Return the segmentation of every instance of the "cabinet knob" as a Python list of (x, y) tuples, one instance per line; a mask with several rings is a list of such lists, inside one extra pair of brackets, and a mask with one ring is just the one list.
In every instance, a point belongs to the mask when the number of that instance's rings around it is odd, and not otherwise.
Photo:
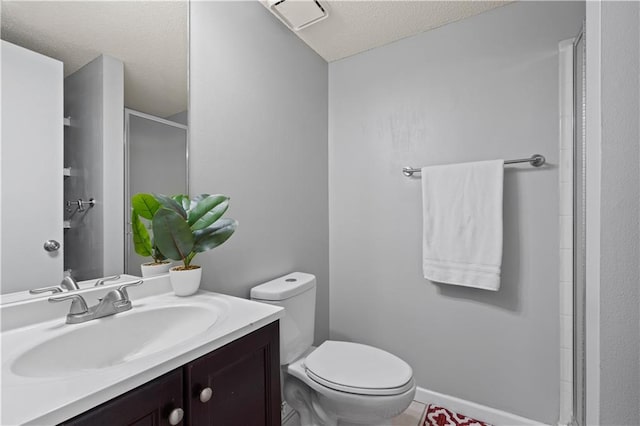
[(169, 424), (173, 426), (177, 425), (183, 420), (184, 414), (184, 410), (180, 408), (174, 408), (170, 413), (168, 417)]
[(46, 241), (45, 241), (43, 246), (45, 251), (50, 252), (54, 252), (60, 249), (60, 243), (55, 240), (48, 240)]
[(199, 398), (202, 403), (206, 403), (207, 402), (211, 399), (213, 392), (211, 388), (210, 387), (206, 387), (200, 392), (199, 397)]

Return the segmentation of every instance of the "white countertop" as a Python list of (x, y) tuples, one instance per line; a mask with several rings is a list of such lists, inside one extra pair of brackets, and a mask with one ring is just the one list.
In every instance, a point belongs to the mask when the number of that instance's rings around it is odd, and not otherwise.
[[(132, 310), (115, 315), (122, 316), (156, 305), (179, 304), (215, 305), (221, 313), (215, 323), (206, 330), (170, 347), (145, 356), (105, 368), (86, 370), (60, 377), (26, 377), (15, 372), (13, 367), (16, 357), (43, 341), (41, 336), (55, 337), (55, 333), (63, 333), (71, 327), (80, 327), (91, 322), (75, 325), (67, 325), (58, 305), (63, 305), (64, 315), (68, 309), (68, 304), (47, 304), (46, 300), (33, 302), (37, 306), (7, 306), (11, 311), (2, 312), (4, 318), (7, 312), (14, 316), (19, 309), (27, 316), (32, 311), (55, 305), (57, 311), (49, 311), (53, 319), (39, 317), (40, 322), (35, 323), (8, 321), (18, 326), (9, 329), (3, 325), (2, 340), (2, 400), (0, 419), (2, 425), (27, 424), (50, 425), (60, 423), (154, 379), (285, 316), (284, 309), (275, 306), (211, 292), (201, 291), (191, 297), (177, 297), (167, 290), (167, 276), (156, 279), (147, 279), (141, 287), (155, 287), (159, 294), (137, 298), (133, 288), (129, 290), (133, 304)], [(68, 353), (70, 359), (84, 357), (83, 353)], [(109, 288), (92, 291), (104, 293)], [(114, 316), (92, 321), (110, 320)]]

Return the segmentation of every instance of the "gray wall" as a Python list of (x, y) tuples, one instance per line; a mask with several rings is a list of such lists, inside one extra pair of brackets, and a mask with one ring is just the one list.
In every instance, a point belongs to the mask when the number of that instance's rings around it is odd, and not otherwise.
[[(104, 251), (103, 255), (104, 277), (119, 274), (124, 271), (125, 236), (124, 231), (125, 218), (124, 195), (124, 120), (124, 64), (117, 59), (103, 54), (103, 116), (104, 120), (103, 133), (104, 142), (102, 147), (104, 168), (103, 175), (103, 208), (104, 212), (103, 231), (104, 238), (103, 243)], [(128, 216), (126, 222), (130, 222)]]
[(328, 338), (329, 267), (328, 258), (327, 110), (327, 64), (257, 2), (195, 2), (191, 4), (190, 169), (190, 193), (224, 193), (232, 198), (227, 215), (238, 220), (240, 224), (235, 234), (225, 245), (197, 257), (195, 263), (204, 266), (203, 287), (212, 290), (247, 297), (252, 286), (295, 270), (313, 273), (318, 277), (316, 324), (316, 342)]
[[(600, 424), (617, 425), (640, 425), (640, 271), (638, 261), (640, 257), (639, 243), (640, 221), (640, 130), (639, 126), (640, 116), (640, 5), (636, 2), (603, 2), (601, 12), (601, 79), (602, 99), (601, 206), (600, 347), (601, 376), (600, 401)], [(587, 44), (591, 35), (587, 30)]]
[[(370, 343), (399, 355), (412, 365), (419, 386), (551, 424), (558, 420), (559, 401), (558, 176), (558, 41), (575, 36), (584, 17), (584, 3), (528, 3), (520, 2), (330, 64), (329, 71), (329, 154), (331, 291), (330, 296), (331, 338)], [(508, 167), (505, 173), (504, 214), (504, 251), (501, 289), (497, 292), (434, 284), (421, 277), (421, 181), (402, 176), (401, 167), (451, 163), (498, 158), (518, 158), (536, 153), (544, 154), (550, 163), (541, 170), (524, 166)]]
[(65, 130), (64, 165), (71, 168), (72, 175), (64, 180), (64, 200), (94, 199), (98, 202), (94, 207), (78, 213), (74, 208), (72, 212), (65, 211), (65, 220), (71, 220), (71, 229), (65, 230), (65, 269), (71, 269), (74, 277), (80, 280), (95, 278), (123, 272), (124, 248), (123, 223), (123, 106), (124, 86), (122, 62), (110, 57), (102, 55), (67, 77), (64, 82), (64, 114), (71, 117), (71, 126)]

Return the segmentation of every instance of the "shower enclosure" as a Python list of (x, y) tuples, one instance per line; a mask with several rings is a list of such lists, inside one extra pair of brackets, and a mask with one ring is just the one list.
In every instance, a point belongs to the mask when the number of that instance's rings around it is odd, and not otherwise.
[(586, 277), (586, 148), (585, 130), (586, 126), (586, 71), (585, 67), (586, 37), (584, 26), (573, 42), (573, 393), (573, 421), (579, 425), (586, 425), (585, 386), (585, 299)]
[(125, 108), (125, 156), (126, 160), (125, 195), (125, 213), (127, 211), (125, 235), (126, 240), (125, 267), (125, 272), (134, 275), (140, 275), (140, 265), (151, 260), (137, 255), (134, 250), (130, 223), (131, 197), (137, 193), (160, 193), (168, 195), (183, 194), (188, 194), (188, 125)]
[(560, 268), (559, 275), (560, 297), (560, 400), (559, 425), (586, 425), (585, 383), (586, 335), (585, 321), (586, 267), (586, 163), (585, 116), (586, 112), (585, 95), (585, 36), (584, 25), (574, 38), (561, 41), (559, 45), (559, 56), (560, 156), (559, 167), (560, 233)]

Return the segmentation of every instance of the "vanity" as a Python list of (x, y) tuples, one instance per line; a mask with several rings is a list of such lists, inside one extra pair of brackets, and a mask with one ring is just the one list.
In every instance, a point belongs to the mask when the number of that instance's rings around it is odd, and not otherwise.
[(139, 425), (143, 424), (226, 425), (238, 424), (247, 425), (276, 425), (280, 423), (278, 337), (278, 323), (272, 323), (258, 330), (236, 340), (125, 394), (99, 406), (68, 421), (62, 422), (63, 425)]
[[(134, 307), (129, 311), (79, 324), (64, 324), (69, 304), (49, 303), (46, 297), (5, 304), (0, 307), (2, 318), (2, 424), (123, 425), (280, 425), (279, 321), (284, 312), (281, 308), (225, 295), (203, 291), (186, 298), (176, 297), (171, 291), (168, 276), (145, 278), (143, 285), (127, 289)], [(90, 288), (78, 291), (90, 302), (101, 297), (115, 284), (104, 288)]]

